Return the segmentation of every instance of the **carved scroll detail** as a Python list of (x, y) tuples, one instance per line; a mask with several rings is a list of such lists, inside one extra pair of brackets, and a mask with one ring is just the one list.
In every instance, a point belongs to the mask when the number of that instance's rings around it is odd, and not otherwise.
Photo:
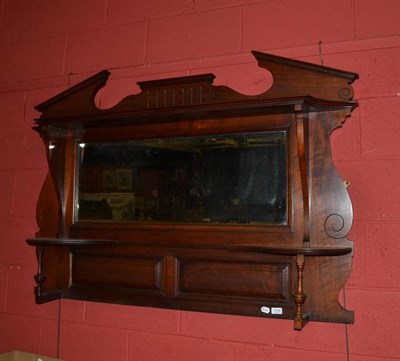
[(339, 88), (338, 97), (344, 100), (350, 100), (353, 98), (354, 94), (353, 88), (350, 86), (347, 87)]
[(346, 236), (347, 234), (347, 229), (345, 229), (345, 222), (342, 216), (338, 214), (330, 214), (326, 219), (324, 223), (324, 228), (326, 233), (331, 237), (335, 239), (340, 239)]

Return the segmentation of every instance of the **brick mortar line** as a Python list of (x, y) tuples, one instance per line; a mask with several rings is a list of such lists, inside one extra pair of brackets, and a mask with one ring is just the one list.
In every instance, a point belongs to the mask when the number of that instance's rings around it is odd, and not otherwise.
[[(176, 64), (174, 71), (180, 71), (213, 68), (213, 67), (235, 65), (255, 62), (250, 52), (245, 52), (191, 59), (186, 59), (154, 63), (145, 63), (136, 66), (116, 67), (110, 67), (107, 69), (112, 70), (113, 79), (150, 76), (167, 72), (171, 72), (171, 64)], [(400, 41), (400, 36), (390, 36), (386, 37), (361, 39), (328, 43), (324, 43), (324, 51), (325, 55), (348, 53), (371, 50), (378, 50), (399, 47)], [(0, 93), (47, 88), (67, 85), (68, 76), (66, 73), (54, 76), (34, 79), (28, 79), (19, 81), (0, 83)], [(300, 47), (290, 47), (275, 49), (261, 49), (261, 51), (269, 52), (283, 55), (288, 52), (298, 51), (299, 55), (294, 58), (301, 58), (318, 55), (318, 48), (317, 44), (308, 44)], [(97, 71), (72, 74), (76, 77), (75, 83), (88, 77)], [(383, 38), (386, 43), (381, 43)]]

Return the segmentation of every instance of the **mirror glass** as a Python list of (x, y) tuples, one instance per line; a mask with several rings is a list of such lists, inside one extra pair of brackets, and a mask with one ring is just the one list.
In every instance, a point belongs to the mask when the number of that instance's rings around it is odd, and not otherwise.
[(285, 131), (268, 132), (157, 139), (134, 141), (77, 144), (79, 161), (76, 209), (76, 221), (85, 222), (151, 222), (208, 223), (212, 224), (231, 223), (287, 224), (287, 144)]

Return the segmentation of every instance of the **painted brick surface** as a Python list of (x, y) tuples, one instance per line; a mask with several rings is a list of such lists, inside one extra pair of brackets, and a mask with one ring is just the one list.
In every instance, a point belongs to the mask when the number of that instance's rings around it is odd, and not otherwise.
[(394, 97), (373, 98), (360, 101), (360, 110), (362, 119), (361, 130), (361, 156), (365, 158), (400, 158), (400, 144), (398, 141), (400, 137), (400, 97)]
[(224, 10), (210, 11), (178, 16), (171, 19), (166, 18), (150, 21), (149, 26), (146, 60), (150, 63), (168, 61), (191, 58), (198, 58), (226, 54), (232, 54), (240, 51), (241, 31), (241, 10), (235, 7)]
[(142, 64), (144, 60), (144, 48), (146, 23), (137, 23), (134, 24), (102, 29), (97, 31), (91, 31), (79, 33), (74, 33), (68, 36), (68, 40), (66, 60), (66, 73), (98, 71), (107, 68), (130, 66)]
[(197, 313), (195, 312), (182, 312), (181, 329), (181, 333), (193, 337), (198, 337), (203, 338), (207, 337), (220, 340), (280, 346), (286, 346), (327, 351), (344, 350), (344, 346), (343, 325), (318, 323), (313, 323), (309, 325), (300, 333), (293, 330), (292, 321), (288, 320), (277, 320), (247, 317)]
[(24, 106), (25, 96), (24, 92), (14, 92), (10, 93), (4, 93), (0, 94), (0, 104), (2, 111), (3, 125), (3, 129), (1, 138), (2, 142), (5, 140), (14, 138), (18, 129), (22, 126), (23, 117), (24, 111)]
[(7, 1), (2, 8), (3, 15), (2, 16), (2, 22), (1, 26), (2, 30), (0, 33), (0, 44), (3, 46), (9, 44), (14, 44), (29, 41), (32, 33), (33, 20), (35, 11), (35, 5), (33, 2), (13, 1)]
[(383, 357), (377, 356), (379, 357), (369, 356), (363, 355), (351, 354), (351, 360), (354, 361), (391, 361), (396, 360), (399, 358)]
[(78, 323), (83, 323), (85, 319), (86, 303), (86, 302), (75, 300), (62, 299), (61, 302), (61, 320), (66, 321), (68, 321)]
[[(13, 170), (9, 170), (5, 169), (5, 170), (0, 169), (0, 216), (6, 216), (10, 215), (12, 211), (16, 180), (15, 171)], [(0, 218), (1, 222), (5, 220)]]
[(3, 347), (2, 352), (6, 353), (15, 350), (29, 350), (34, 353), (39, 353), (40, 349), (40, 342), (42, 326), (42, 321), (37, 318), (33, 318), (17, 316), (7, 314), (3, 314), (2, 320), (0, 317), (1, 324), (0, 329), (0, 344), (3, 343)]
[[(5, 313), (1, 313), (0, 311), (0, 335), (4, 335), (5, 319)], [(6, 341), (5, 337), (0, 337), (0, 353), (5, 353), (5, 345)]]
[(355, 0), (355, 29), (357, 38), (374, 37), (387, 36), (400, 33), (400, 2), (396, 0), (383, 0), (378, 2), (366, 0)]
[[(36, 272), (37, 268), (33, 266), (29, 266), (11, 265), (9, 271), (9, 277), (8, 292), (6, 304), (6, 312), (13, 315), (34, 318), (39, 320), (42, 319), (57, 319), (58, 313), (58, 303), (56, 302), (49, 303), (42, 306), (36, 305), (32, 296), (32, 291), (34, 284), (32, 277)], [(21, 285), (26, 285), (25, 287), (21, 287)]]
[(367, 160), (361, 159), (356, 161), (337, 161), (336, 165), (343, 179), (347, 179), (351, 181), (351, 186), (349, 192), (353, 203), (354, 217), (356, 221), (370, 221), (374, 222), (379, 221), (391, 221), (398, 222), (400, 218), (399, 195), (398, 196), (399, 182), (399, 162), (395, 160)]
[[(400, 327), (400, 314), (397, 312), (389, 312), (389, 310), (398, 310), (400, 307), (400, 291), (396, 291), (377, 289), (367, 289), (363, 290), (350, 290), (346, 291), (347, 306), (357, 310), (356, 321), (354, 325), (348, 326), (350, 348), (352, 353), (366, 356), (371, 355), (376, 356), (398, 358), (400, 354), (400, 345), (399, 341)], [(383, 325), (392, 324), (390, 330)]]
[(25, 96), (25, 92), (17, 92), (9, 94), (0, 94), (0, 105), (3, 110), (3, 116), (5, 120), (3, 127), (3, 131), (0, 135), (0, 157), (2, 168), (13, 168), (14, 161), (20, 161), (23, 159), (21, 149), (23, 146), (24, 133), (23, 124), (23, 120)]
[[(249, 50), (270, 51), (275, 54), (312, 62), (359, 73), (361, 78), (353, 84), (359, 105), (341, 129), (336, 130), (331, 136), (333, 157), (341, 178), (352, 181), (349, 190), (354, 210), (354, 224), (348, 238), (354, 241), (353, 271), (339, 300), (355, 313), (356, 324), (348, 326), (350, 361), (393, 361), (399, 358), (400, 273), (399, 268), (400, 176), (399, 117), (400, 2), (396, 0), (309, 0), (305, 1), (237, 0), (163, 0), (141, 1), (119, 0), (0, 0), (0, 344), (0, 353), (18, 349), (56, 357), (58, 340), (58, 302), (38, 306), (34, 304), (33, 291), (36, 263), (34, 249), (25, 245), (25, 239), (36, 233), (35, 206), (47, 169), (43, 145), (38, 135), (31, 130), (34, 118), (40, 116), (32, 107), (105, 67), (113, 71), (108, 84), (96, 97), (95, 103), (103, 108), (111, 107), (128, 95), (140, 92), (135, 83), (139, 81), (211, 72), (216, 74), (215, 84), (229, 86), (242, 93), (255, 94), (263, 92), (272, 81), (267, 71), (258, 69)], [(224, 361), (290, 361), (343, 361), (347, 360), (345, 325), (311, 323), (301, 332), (294, 332), (290, 321), (164, 310), (66, 300), (61, 305), (60, 357), (70, 361), (154, 361)]]
[(144, 20), (166, 17), (189, 12), (193, 7), (193, 0), (167, 0), (169, 1), (162, 0), (142, 1), (120, 0), (109, 0), (107, 12), (107, 24), (119, 24), (146, 21)]
[(42, 186), (47, 174), (47, 169), (18, 169), (16, 172), (16, 181), (15, 185), (16, 189), (15, 195), (13, 201), (13, 205), (12, 214), (16, 216), (23, 216), (30, 217), (35, 214), (37, 198), (38, 198), (41, 187)]
[(37, 226), (35, 217), (20, 217), (10, 216), (8, 217), (0, 217), (0, 238), (7, 241), (0, 243), (0, 263), (7, 264), (11, 259), (15, 264), (22, 265), (29, 265), (36, 266), (35, 255), (35, 251), (33, 247), (26, 247), (25, 236), (37, 228)]
[(328, 42), (352, 39), (354, 38), (354, 26), (352, 22), (352, 1), (348, 0), (320, 0), (306, 2), (285, 0), (283, 1), (267, 1), (254, 4), (244, 7), (243, 22), (243, 47), (245, 50), (262, 49), (270, 49), (314, 44), (318, 44), (319, 41)]
[(32, 29), (32, 37), (37, 39), (53, 37), (72, 33), (85, 31), (102, 27), (104, 23), (106, 10), (107, 0), (86, 0), (82, 1), (78, 0), (64, 1), (40, 0), (36, 2), (35, 12)]
[(95, 325), (125, 329), (146, 331), (170, 334), (174, 334), (179, 332), (180, 324), (180, 313), (172, 310), (168, 310), (152, 308), (148, 308), (117, 305), (107, 305), (99, 303), (91, 303), (93, 302), (87, 304), (85, 319), (86, 323)]
[(58, 320), (43, 320), (42, 323), (40, 350), (40, 355), (47, 355), (56, 358), (57, 356), (57, 349), (58, 341), (57, 343), (58, 333)]
[(90, 360), (103, 361), (116, 360), (114, 361), (126, 360), (127, 356), (128, 335), (127, 331), (119, 329), (83, 325), (78, 323), (63, 322), (61, 330), (62, 337), (60, 347), (60, 358), (70, 361), (86, 361)]
[(1, 82), (18, 82), (22, 80), (46, 78), (63, 74), (63, 63), (65, 47), (65, 37), (43, 39), (31, 42), (26, 42), (19, 44), (15, 44), (3, 47), (0, 53), (0, 67), (2, 70)]
[(245, 345), (241, 344), (236, 346), (236, 352), (235, 361), (246, 361), (250, 360), (255, 361), (276, 360), (283, 361), (295, 360), (304, 361), (314, 360), (333, 361), (346, 361), (346, 357), (345, 350), (337, 350), (337, 352), (333, 353), (318, 351), (310, 351), (294, 348), (288, 348), (278, 347), (274, 345), (266, 346)]
[(194, 3), (194, 9), (198, 10), (211, 9), (229, 7), (233, 6), (237, 6), (245, 4), (250, 4), (253, 2), (258, 2), (258, 0), (249, 0), (245, 1), (241, 0), (212, 0), (214, 1), (206, 0), (196, 0)]
[[(400, 245), (399, 241), (400, 237), (400, 227), (398, 223), (379, 224), (368, 224), (365, 228), (365, 263), (366, 265), (365, 274), (368, 286), (372, 287), (387, 288), (399, 288), (399, 283), (398, 276), (400, 272)], [(382, 265), (382, 260), (384, 260), (385, 268), (383, 272), (378, 271)]]
[[(8, 265), (0, 263), (0, 314), (5, 313), (6, 309), (6, 300), (8, 289), (9, 268)], [(2, 252), (2, 249), (0, 245), (0, 249)], [(1, 230), (1, 225), (0, 228)]]
[[(132, 332), (130, 335), (130, 354), (129, 361), (138, 361), (157, 360), (161, 357), (163, 361), (202, 361), (206, 360), (213, 361), (229, 361), (234, 360), (234, 350), (230, 344), (213, 340), (160, 334), (155, 337), (155, 334), (146, 333)], [(157, 347), (153, 347), (156, 339)]]

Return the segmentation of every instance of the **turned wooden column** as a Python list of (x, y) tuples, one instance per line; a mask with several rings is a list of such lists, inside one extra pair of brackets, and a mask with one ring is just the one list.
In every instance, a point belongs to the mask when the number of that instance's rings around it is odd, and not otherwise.
[(36, 254), (38, 265), (38, 269), (37, 273), (34, 277), (35, 281), (37, 285), (34, 289), (35, 296), (38, 300), (42, 295), (43, 291), (42, 287), (46, 277), (42, 272), (42, 266), (44, 254), (44, 246), (40, 245), (36, 247)]
[(305, 262), (305, 255), (296, 255), (297, 278), (297, 288), (296, 293), (292, 296), (296, 307), (296, 312), (294, 322), (294, 330), (301, 330), (304, 325), (304, 321), (303, 316), (302, 307), (307, 297), (303, 290), (303, 274)]

